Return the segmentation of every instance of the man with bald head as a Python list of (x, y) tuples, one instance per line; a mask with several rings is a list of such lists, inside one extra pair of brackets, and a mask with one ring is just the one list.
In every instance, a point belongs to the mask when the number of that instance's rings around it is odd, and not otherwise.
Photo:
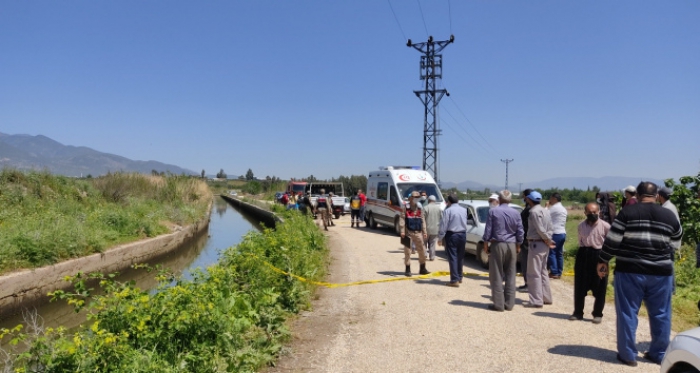
[(586, 219), (578, 225), (578, 242), (579, 248), (575, 260), (574, 275), (574, 311), (568, 320), (583, 320), (585, 300), (588, 291), (592, 291), (595, 300), (592, 315), (594, 324), (599, 324), (602, 320), (608, 279), (607, 275), (602, 278), (597, 274), (597, 264), (604, 241), (610, 229), (610, 224), (603, 220), (599, 219), (599, 207), (597, 202), (590, 202), (585, 207)]

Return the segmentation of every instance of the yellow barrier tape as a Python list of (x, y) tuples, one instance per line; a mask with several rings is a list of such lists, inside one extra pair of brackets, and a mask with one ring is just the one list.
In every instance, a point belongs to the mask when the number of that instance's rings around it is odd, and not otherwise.
[[(276, 272), (296, 279), (300, 281), (329, 288), (336, 288), (380, 283), (413, 280), (426, 279), (438, 277), (449, 276), (451, 273), (444, 271), (436, 271), (426, 275), (420, 275), (409, 277), (397, 277), (374, 280), (366, 280), (347, 283), (332, 283), (309, 280), (305, 278), (285, 271), (276, 267), (270, 263), (254, 255), (250, 254), (251, 255)], [(463, 276), (468, 277), (488, 277), (489, 273), (481, 273), (463, 272)], [(573, 275), (573, 273), (568, 272), (562, 276), (568, 276)]]

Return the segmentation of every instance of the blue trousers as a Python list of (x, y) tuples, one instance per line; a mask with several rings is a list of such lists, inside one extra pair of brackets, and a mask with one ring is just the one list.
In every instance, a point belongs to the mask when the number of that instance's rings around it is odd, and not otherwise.
[(444, 239), (445, 247), (449, 265), (450, 273), (450, 282), (454, 282), (461, 281), (463, 277), (463, 262), (465, 250), (466, 238), (466, 232), (453, 233), (447, 232)]
[(550, 250), (548, 258), (548, 263), (551, 275), (561, 276), (563, 271), (564, 264), (563, 255), (563, 251), (564, 243), (566, 238), (566, 234), (552, 234), (552, 239), (555, 243), (556, 247)]
[(661, 361), (670, 342), (671, 322), (671, 314), (672, 276), (661, 276), (619, 272), (616, 271), (614, 279), (615, 301), (617, 316), (617, 347), (620, 357), (627, 361), (635, 361), (638, 353), (636, 346), (636, 332), (638, 324), (638, 314), (642, 301), (645, 302), (649, 318), (651, 337), (651, 343), (649, 347), (649, 354), (653, 360)]

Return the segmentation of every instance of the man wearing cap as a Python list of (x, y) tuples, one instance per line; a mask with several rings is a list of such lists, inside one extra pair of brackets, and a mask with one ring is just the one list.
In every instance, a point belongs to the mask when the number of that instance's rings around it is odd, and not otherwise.
[(682, 236), (682, 229), (680, 223), (673, 213), (655, 203), (658, 193), (656, 184), (650, 182), (641, 182), (637, 188), (637, 195), (641, 198), (639, 203), (627, 206), (621, 210), (613, 224), (604, 242), (597, 267), (600, 278), (607, 275), (609, 261), (616, 256), (614, 285), (617, 320), (617, 359), (625, 365), (636, 366), (637, 348), (635, 339), (639, 312), (642, 302), (646, 305), (650, 323), (651, 341), (648, 352), (644, 353), (644, 358), (659, 364), (663, 358), (670, 341), (671, 323), (671, 304), (674, 245), (679, 242)]
[(320, 194), (317, 198), (314, 213), (316, 215), (320, 213), (322, 222), (323, 222), (324, 230), (328, 231), (328, 224), (330, 213), (330, 209), (331, 205), (329, 196), (325, 194), (325, 189), (320, 189)]
[(623, 190), (624, 194), (624, 198), (622, 202), (622, 207), (623, 207), (636, 204), (638, 202), (636, 196), (637, 192), (634, 186), (630, 185)]
[(467, 210), (458, 204), (458, 198), (454, 195), (449, 195), (447, 199), (447, 206), (443, 212), (438, 235), (438, 239), (444, 243), (449, 265), (450, 273), (450, 281), (445, 285), (458, 288), (463, 279), (463, 261), (466, 241), (467, 219)]
[(667, 187), (663, 187), (659, 189), (657, 201), (661, 204), (662, 207), (667, 209), (674, 213), (677, 219), (680, 220), (679, 215), (677, 208), (670, 200), (670, 195), (672, 194), (672, 190)]
[[(417, 191), (414, 191), (409, 198), (409, 203), (402, 211), (402, 215), (399, 221), (399, 229), (401, 232), (401, 238), (408, 236), (411, 242), (418, 249), (420, 268), (419, 273), (422, 275), (431, 273), (426, 270), (426, 261), (424, 245), (424, 241), (427, 237), (425, 217), (422, 209), (418, 207), (418, 200), (421, 194)], [(408, 278), (412, 276), (410, 267), (411, 247), (404, 245), (404, 252), (405, 274)]]
[(558, 193), (553, 193), (550, 197), (548, 203), (548, 208), (552, 222), (553, 230), (552, 239), (555, 243), (555, 248), (551, 249), (548, 256), (548, 263), (550, 270), (549, 277), (553, 279), (560, 279), (563, 271), (564, 260), (563, 257), (563, 249), (566, 238), (566, 221), (568, 213), (566, 209), (561, 203), (561, 195)]
[(550, 248), (554, 248), (556, 244), (552, 240), (553, 229), (551, 219), (548, 210), (543, 208), (540, 204), (542, 197), (540, 193), (536, 191), (532, 191), (526, 198), (526, 202), (530, 207), (530, 214), (528, 220), (528, 231), (527, 235), (529, 244), (527, 278), (528, 285), (529, 301), (524, 304), (525, 307), (534, 308), (542, 308), (544, 304), (552, 304), (552, 298), (547, 268), (547, 259)]
[(490, 254), (489, 263), (489, 277), (491, 288), (493, 305), (489, 305), (489, 309), (496, 311), (512, 310), (515, 302), (515, 294), (516, 260), (524, 234), (521, 217), (518, 211), (509, 206), (512, 196), (511, 191), (503, 190), (498, 193), (500, 205), (489, 210), (483, 238), (485, 252)]
[(442, 212), (439, 204), (436, 203), (436, 197), (432, 195), (429, 196), (427, 201), (423, 208), (423, 212), (425, 216), (426, 226), (428, 237), (425, 244), (426, 254), (430, 261), (435, 261), (436, 249)]
[(499, 206), (499, 195), (495, 193), (494, 193), (490, 195), (488, 199), (489, 205), (492, 208)]

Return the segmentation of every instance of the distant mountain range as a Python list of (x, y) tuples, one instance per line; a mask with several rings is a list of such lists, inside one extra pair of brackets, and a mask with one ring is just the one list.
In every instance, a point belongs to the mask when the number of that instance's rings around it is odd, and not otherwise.
[[(623, 177), (607, 176), (598, 178), (588, 177), (567, 177), (553, 178), (535, 182), (525, 183), (521, 184), (523, 188), (549, 189), (551, 188), (568, 189), (578, 188), (583, 190), (596, 186), (603, 191), (619, 191), (630, 185), (636, 186), (641, 181), (650, 181), (663, 186), (663, 180), (651, 178), (635, 177)], [(461, 191), (472, 190), (483, 190), (488, 187), (493, 192), (504, 188), (504, 185), (491, 185), (470, 181), (465, 181), (460, 183), (446, 182), (442, 182), (441, 189), (448, 189), (454, 187)], [(509, 185), (509, 189), (513, 191), (519, 191), (520, 185)]]
[(45, 136), (17, 135), (11, 135), (0, 133), (0, 167), (10, 167), (22, 170), (47, 170), (54, 174), (70, 176), (96, 176), (118, 171), (143, 173), (148, 174), (155, 170), (159, 172), (168, 172), (176, 174), (198, 175), (196, 172), (176, 166), (155, 161), (143, 161), (133, 160), (117, 155), (100, 152), (87, 147), (64, 145)]

